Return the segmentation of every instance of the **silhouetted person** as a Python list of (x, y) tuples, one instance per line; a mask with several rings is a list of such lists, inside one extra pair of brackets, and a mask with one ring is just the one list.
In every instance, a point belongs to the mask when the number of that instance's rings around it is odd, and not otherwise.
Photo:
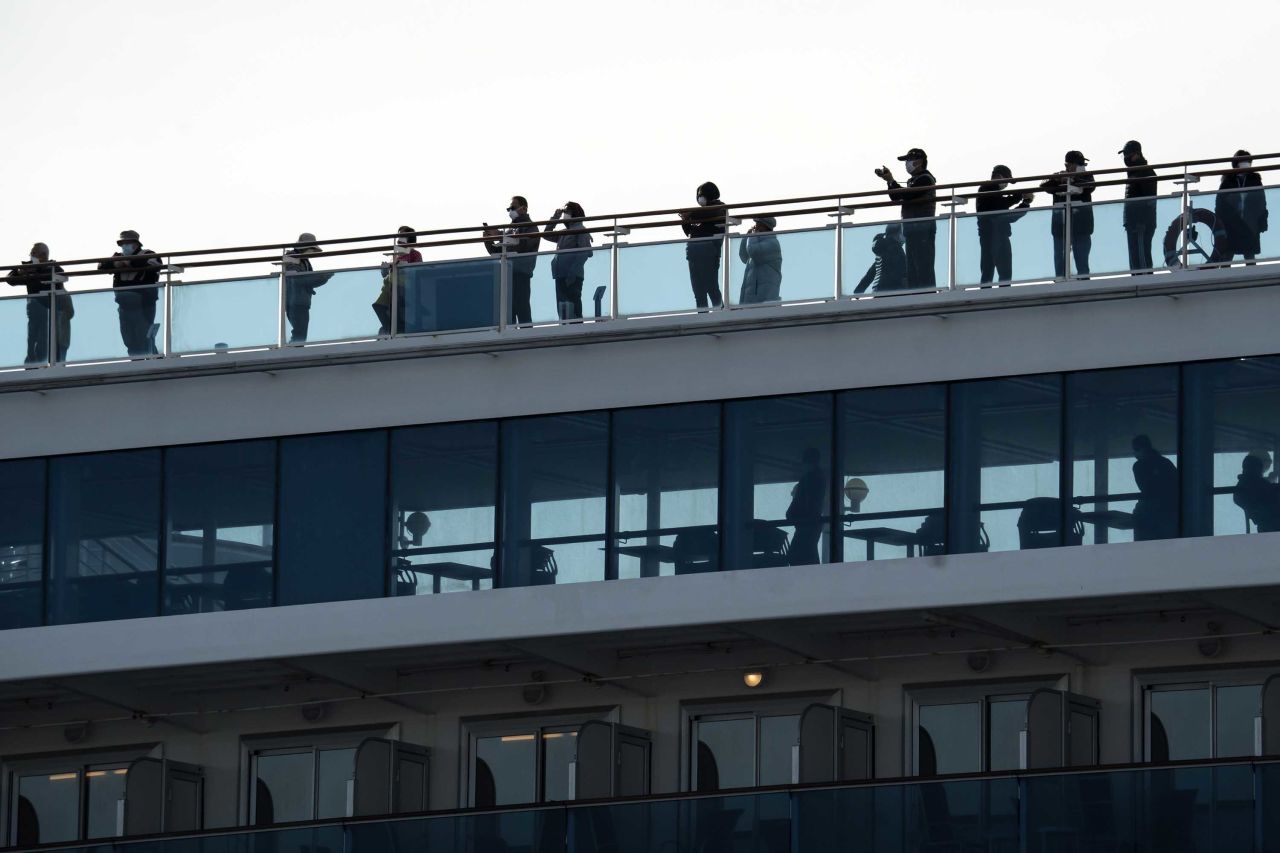
[(723, 303), (720, 285), (720, 267), (723, 241), (719, 238), (725, 233), (727, 209), (720, 197), (720, 189), (712, 182), (706, 182), (698, 187), (696, 193), (698, 207), (680, 214), (683, 232), (692, 241), (686, 244), (686, 255), (695, 305), (699, 308), (721, 308)]
[(1158, 184), (1155, 171), (1149, 167), (1138, 141), (1130, 139), (1119, 152), (1128, 168), (1123, 215), (1123, 225), (1126, 233), (1130, 271), (1148, 271), (1154, 269), (1152, 247), (1156, 228)]
[[(582, 300), (586, 263), (593, 254), (591, 235), (587, 232), (582, 220), (586, 214), (581, 205), (570, 200), (554, 212), (552, 219), (543, 232), (543, 238), (556, 244), (557, 251), (552, 260), (552, 277), (554, 281), (558, 317), (562, 320), (581, 319), (583, 315)], [(565, 227), (563, 231), (556, 231), (557, 222)]]
[(154, 337), (159, 288), (154, 287), (159, 281), (163, 261), (153, 252), (143, 248), (137, 230), (124, 230), (117, 241), (120, 251), (112, 255), (112, 259), (101, 263), (99, 269), (112, 271), (122, 341), (130, 357), (157, 355)]
[(745, 238), (739, 242), (739, 258), (745, 265), (738, 304), (755, 304), (779, 301), (780, 297), (780, 288), (782, 277), (782, 251), (777, 237), (772, 233), (776, 225), (776, 217), (760, 217), (755, 219)]
[[(391, 323), (392, 266), (419, 264), (423, 261), (422, 255), (414, 246), (416, 239), (413, 235), (414, 229), (408, 225), (397, 228), (398, 235), (394, 243), (391, 261), (382, 263), (383, 287), (372, 307), (380, 323), (379, 335), (386, 335), (390, 333)], [(397, 333), (403, 332), (405, 327), (405, 311), (404, 282), (400, 281), (396, 289), (397, 307), (396, 329)]]
[(858, 295), (869, 288), (875, 293), (896, 291), (908, 289), (907, 276), (907, 259), (903, 247), (902, 231), (900, 223), (892, 223), (886, 226), (885, 231), (873, 236), (872, 251), (877, 258), (870, 266), (853, 292)]
[(1280, 485), (1270, 481), (1263, 475), (1268, 463), (1258, 456), (1251, 453), (1243, 459), (1241, 473), (1233, 490), (1233, 502), (1245, 512), (1247, 519), (1253, 523), (1259, 532), (1272, 532), (1280, 530)]
[(1131, 443), (1136, 458), (1132, 470), (1140, 495), (1133, 512), (1135, 541), (1175, 538), (1178, 534), (1178, 471), (1173, 462), (1155, 450), (1149, 437), (1145, 434), (1135, 436)]
[(326, 283), (333, 273), (316, 273), (308, 256), (322, 252), (314, 234), (303, 232), (294, 247), (285, 253), (282, 263), (285, 274), (285, 310), (290, 329), (289, 343), (301, 343), (307, 341), (312, 300), (317, 288)]
[(50, 260), (49, 248), (45, 243), (37, 242), (31, 248), (28, 259), (21, 262), (20, 269), (10, 270), (4, 279), (10, 286), (25, 287), (28, 295), (45, 297), (26, 300), (27, 326), (27, 348), (25, 363), (30, 365), (48, 362), (50, 323), (50, 292), (56, 293), (56, 356), (55, 361), (65, 361), (70, 339), (70, 320), (74, 313), (71, 298), (54, 278), (66, 272), (56, 263)]
[[(1215, 202), (1215, 214), (1225, 231), (1222, 246), (1215, 246), (1215, 261), (1230, 262), (1238, 254), (1251, 263), (1260, 251), (1260, 235), (1268, 229), (1268, 211), (1260, 173), (1252, 171), (1242, 171), (1222, 176)], [(1232, 161), (1232, 169), (1247, 170), (1252, 166), (1251, 154), (1246, 150), (1238, 150)]]
[(528, 202), (523, 196), (513, 196), (506, 211), (512, 224), (508, 229), (485, 229), (485, 237), (501, 237), (500, 241), (491, 241), (485, 244), (489, 253), (495, 255), (508, 254), (511, 258), (511, 308), (510, 321), (519, 324), (532, 323), (531, 302), (531, 281), (537, 260), (536, 253), (541, 242), (538, 230), (528, 215)]
[(1093, 208), (1089, 206), (1094, 188), (1095, 180), (1087, 171), (1087, 160), (1080, 151), (1070, 150), (1064, 157), (1064, 170), (1041, 184), (1041, 190), (1050, 194), (1056, 207), (1052, 210), (1051, 231), (1053, 237), (1055, 273), (1058, 278), (1065, 277), (1066, 222), (1064, 206), (1071, 199), (1070, 239), (1075, 275), (1084, 276), (1089, 274), (1089, 259), (1094, 222)]
[(999, 282), (1010, 282), (1012, 278), (1012, 248), (1011, 244), (1012, 224), (1024, 216), (1032, 197), (1030, 193), (1004, 193), (1013, 177), (1008, 166), (998, 165), (992, 168), (991, 181), (979, 185), (976, 203), (978, 233), (980, 249), (980, 283), (989, 284), (997, 274)]
[(798, 481), (792, 491), (792, 500), (786, 512), (786, 520), (794, 526), (794, 532), (788, 551), (788, 563), (793, 566), (817, 564), (821, 562), (818, 547), (823, 525), (823, 511), (826, 498), (826, 477), (819, 463), (820, 459), (818, 451), (810, 446), (802, 453), (802, 470)]
[(926, 152), (919, 148), (913, 148), (897, 159), (903, 163), (909, 177), (905, 187), (899, 184), (885, 165), (874, 171), (887, 183), (890, 199), (900, 203), (906, 254), (906, 276), (909, 289), (931, 289), (936, 287), (935, 264), (936, 222), (933, 218), (936, 212), (935, 178), (929, 171)]

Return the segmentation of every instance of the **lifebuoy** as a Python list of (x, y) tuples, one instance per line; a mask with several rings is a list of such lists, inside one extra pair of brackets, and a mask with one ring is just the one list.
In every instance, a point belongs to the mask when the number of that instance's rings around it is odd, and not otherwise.
[(1181, 237), (1190, 242), (1196, 241), (1197, 236), (1196, 224), (1205, 226), (1213, 236), (1213, 247), (1208, 251), (1199, 247), (1199, 252), (1205, 255), (1204, 262), (1211, 262), (1217, 257), (1219, 249), (1225, 238), (1225, 229), (1212, 210), (1205, 208), (1191, 208), (1188, 212), (1190, 221), (1184, 224), (1184, 216), (1180, 213), (1171, 224), (1164, 235), (1163, 246), (1165, 264), (1170, 268), (1180, 268), (1182, 264), (1182, 252), (1179, 244)]

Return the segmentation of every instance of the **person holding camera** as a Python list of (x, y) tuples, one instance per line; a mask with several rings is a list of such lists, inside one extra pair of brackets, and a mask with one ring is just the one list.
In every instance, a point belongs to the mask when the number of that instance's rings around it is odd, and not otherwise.
[[(577, 202), (569, 201), (555, 211), (543, 233), (543, 238), (557, 245), (557, 253), (552, 260), (552, 276), (554, 281), (558, 316), (560, 320), (574, 320), (582, 318), (582, 293), (585, 275), (585, 265), (593, 254), (591, 236), (586, 230), (582, 221), (585, 216), (585, 210)], [(558, 223), (564, 225), (564, 231), (556, 231)]]
[(1095, 184), (1094, 177), (1087, 172), (1087, 159), (1079, 150), (1071, 150), (1064, 155), (1064, 169), (1040, 185), (1041, 190), (1050, 194), (1054, 204), (1051, 222), (1051, 231), (1054, 247), (1055, 276), (1059, 279), (1065, 277), (1066, 225), (1065, 210), (1069, 200), (1071, 207), (1070, 230), (1070, 247), (1075, 266), (1075, 275), (1084, 277), (1090, 273), (1089, 260), (1094, 222), (1093, 208), (1090, 204)]
[(876, 169), (875, 174), (887, 183), (890, 199), (900, 203), (907, 264), (907, 281), (909, 289), (932, 289), (936, 287), (935, 266), (936, 222), (933, 218), (936, 212), (935, 177), (929, 172), (927, 156), (923, 149), (913, 148), (897, 159), (903, 163), (909, 177), (905, 186), (898, 183), (886, 165)]
[(1010, 282), (1012, 278), (1012, 249), (1011, 242), (1012, 224), (1023, 217), (1032, 200), (1032, 193), (1005, 193), (1012, 179), (1011, 169), (1004, 165), (998, 165), (993, 168), (990, 181), (979, 185), (976, 203), (978, 233), (980, 249), (980, 284), (990, 284), (997, 275), (1000, 282)]
[(531, 281), (537, 262), (536, 253), (540, 244), (539, 233), (528, 214), (528, 201), (522, 196), (513, 196), (506, 211), (512, 224), (507, 229), (485, 228), (483, 236), (491, 239), (484, 244), (491, 255), (514, 254), (511, 263), (511, 310), (509, 322), (517, 324), (528, 324), (532, 322), (531, 297)]
[(48, 245), (37, 241), (30, 250), (28, 260), (22, 261), (17, 269), (10, 270), (5, 277), (6, 284), (16, 287), (25, 287), (29, 295), (46, 297), (26, 300), (27, 328), (27, 352), (24, 364), (33, 365), (49, 362), (50, 308), (50, 296), (56, 300), (55, 362), (65, 361), (70, 341), (70, 320), (74, 313), (70, 296), (60, 284), (66, 280), (64, 269), (51, 259)]
[(680, 213), (683, 231), (690, 240), (686, 246), (686, 255), (696, 308), (722, 308), (723, 300), (720, 285), (720, 267), (723, 241), (719, 239), (726, 231), (727, 208), (720, 198), (720, 191), (714, 182), (705, 182), (696, 189), (698, 208)]
[(778, 238), (772, 233), (776, 226), (776, 217), (762, 216), (754, 219), (746, 237), (739, 242), (739, 258), (745, 265), (738, 304), (754, 304), (779, 301), (782, 276), (782, 252)]
[(159, 294), (158, 284), (163, 264), (159, 256), (142, 246), (138, 231), (126, 230), (120, 233), (117, 243), (120, 250), (98, 266), (100, 270), (112, 272), (122, 340), (130, 357), (143, 357), (159, 354), (155, 342), (155, 335), (159, 328), (155, 321)]
[(1119, 152), (1128, 168), (1122, 223), (1126, 233), (1130, 271), (1146, 272), (1154, 269), (1152, 246), (1157, 224), (1157, 206), (1158, 184), (1156, 172), (1150, 168), (1139, 141), (1129, 140)]

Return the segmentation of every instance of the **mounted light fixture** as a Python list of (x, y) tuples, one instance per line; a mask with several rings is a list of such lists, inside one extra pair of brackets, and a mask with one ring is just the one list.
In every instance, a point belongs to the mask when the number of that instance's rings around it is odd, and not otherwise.
[(869, 493), (869, 488), (863, 479), (855, 477), (851, 477), (846, 482), (844, 486), (844, 494), (852, 512), (856, 512), (860, 511), (861, 504), (865, 500)]
[(756, 688), (762, 685), (765, 680), (765, 675), (763, 671), (756, 670), (752, 670), (743, 673), (743, 682), (747, 688)]
[(413, 512), (406, 519), (405, 524), (405, 528), (411, 537), (411, 545), (416, 546), (421, 545), (423, 538), (429, 530), (431, 526), (431, 522), (428, 515), (423, 512)]

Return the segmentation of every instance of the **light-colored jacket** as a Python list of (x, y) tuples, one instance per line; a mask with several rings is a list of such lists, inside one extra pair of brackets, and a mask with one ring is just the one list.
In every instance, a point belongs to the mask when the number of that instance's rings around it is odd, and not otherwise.
[(746, 264), (740, 293), (739, 304), (747, 304), (776, 301), (780, 299), (780, 287), (782, 279), (782, 253), (777, 237), (769, 233), (748, 235), (739, 245), (739, 259)]

